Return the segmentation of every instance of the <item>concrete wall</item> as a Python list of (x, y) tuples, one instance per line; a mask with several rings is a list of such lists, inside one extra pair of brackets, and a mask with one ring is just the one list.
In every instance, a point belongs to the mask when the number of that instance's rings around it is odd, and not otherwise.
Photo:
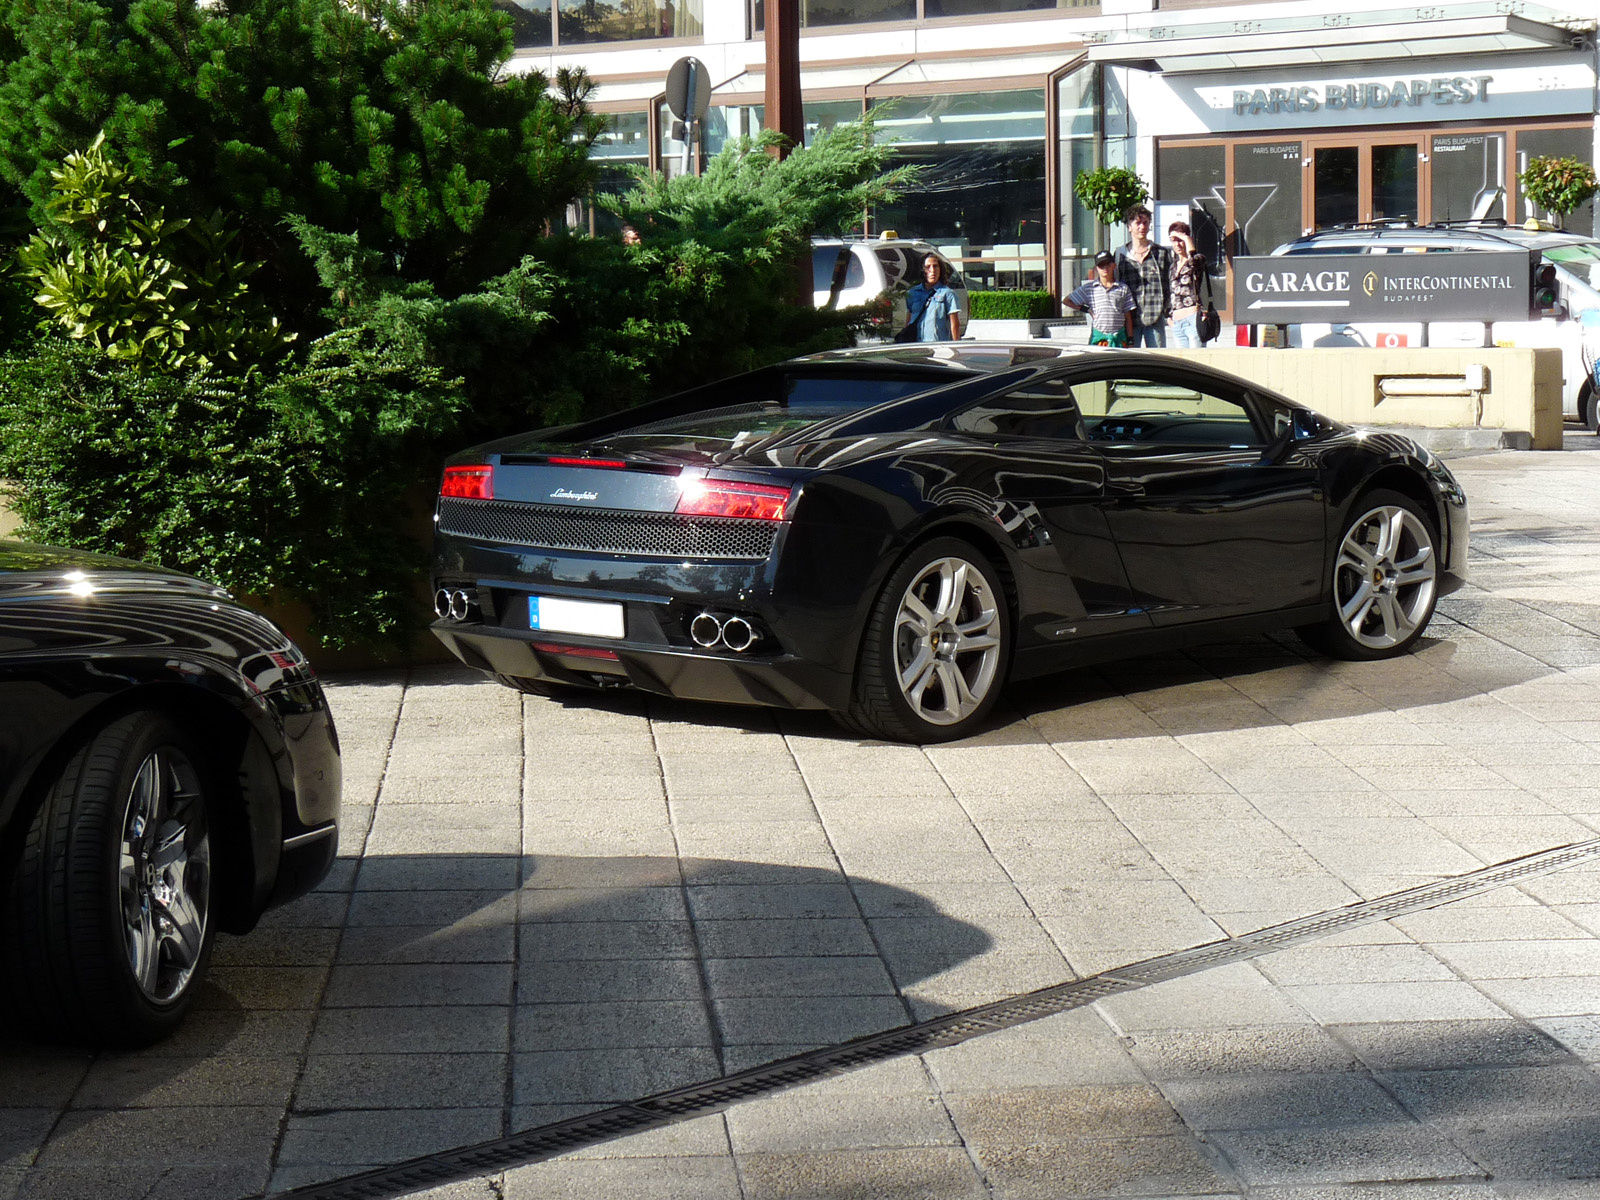
[[(1535, 450), (1562, 448), (1561, 351), (1542, 348), (1407, 349), (1339, 348), (1288, 350), (1223, 347), (1198, 350), (1172, 350), (1164, 352), (1194, 359), (1266, 386), (1340, 421), (1360, 425), (1405, 425), (1438, 428), (1492, 428), (1529, 433)], [(1394, 395), (1396, 391), (1430, 392), (1466, 391), (1462, 382), (1473, 364), (1486, 368), (1485, 391), (1461, 395)]]

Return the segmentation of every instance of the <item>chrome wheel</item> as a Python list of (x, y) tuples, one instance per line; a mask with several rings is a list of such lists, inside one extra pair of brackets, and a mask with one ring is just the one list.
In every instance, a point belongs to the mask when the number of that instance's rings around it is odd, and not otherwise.
[(196, 768), (182, 752), (168, 745), (151, 750), (135, 772), (122, 819), (118, 863), (118, 895), (128, 964), (137, 987), (151, 1002), (168, 1003), (184, 993), (201, 959), (206, 940), (210, 893), (210, 844), (203, 797)]
[(997, 597), (981, 570), (960, 557), (940, 557), (922, 566), (903, 592), (894, 626), (895, 675), (901, 694), (916, 716), (934, 725), (949, 726), (967, 719), (979, 709), (994, 686), (1000, 666), (1002, 625)]
[(1340, 623), (1358, 644), (1374, 651), (1392, 648), (1411, 639), (1430, 618), (1435, 597), (1437, 564), (1432, 534), (1425, 521), (1405, 506), (1385, 505), (1371, 509), (1351, 524), (1340, 547), (1334, 571), (1334, 595)]

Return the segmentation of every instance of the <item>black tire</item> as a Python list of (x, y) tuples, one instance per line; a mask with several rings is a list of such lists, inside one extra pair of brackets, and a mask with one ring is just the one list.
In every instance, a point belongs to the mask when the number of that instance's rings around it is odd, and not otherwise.
[(538, 679), (497, 674), (494, 679), (501, 684), (526, 694), (544, 697), (552, 697), (560, 695), (564, 689), (569, 693), (574, 689), (569, 685), (561, 685)]
[(1579, 413), (1581, 423), (1592, 433), (1600, 435), (1600, 392), (1597, 392), (1592, 383), (1587, 383), (1579, 395)]
[(1323, 622), (1297, 630), (1304, 641), (1329, 656), (1354, 661), (1369, 661), (1395, 657), (1408, 652), (1423, 635), (1436, 604), (1439, 534), (1433, 517), (1408, 496), (1379, 488), (1356, 498), (1341, 533), (1332, 574), (1329, 615)]
[[(920, 743), (948, 741), (970, 735), (985, 722), (1005, 683), (1011, 651), (1011, 618), (999, 572), (970, 542), (946, 536), (916, 546), (892, 573), (874, 603), (863, 638), (849, 710), (835, 715), (847, 728), (873, 738)], [(937, 619), (925, 637), (909, 616), (914, 599)], [(901, 677), (920, 660), (926, 667), (913, 676), (910, 686), (902, 686)], [(939, 606), (935, 589), (950, 588), (945, 604)], [(950, 640), (960, 626), (959, 640)], [(935, 604), (925, 603), (935, 593)]]
[(0, 1002), (16, 1029), (50, 1038), (100, 1046), (141, 1047), (171, 1034), (194, 1003), (208, 966), (215, 930), (211, 909), (211, 806), (217, 793), (210, 765), (192, 737), (162, 712), (138, 711), (116, 719), (90, 736), (48, 781), (7, 875), (0, 919)]

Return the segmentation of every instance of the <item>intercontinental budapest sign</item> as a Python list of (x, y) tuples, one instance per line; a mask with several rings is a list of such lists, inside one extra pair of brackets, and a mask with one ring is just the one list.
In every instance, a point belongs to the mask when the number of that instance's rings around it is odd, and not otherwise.
[(1526, 318), (1530, 305), (1533, 255), (1519, 250), (1430, 254), (1242, 256), (1234, 259), (1233, 320), (1236, 324), (1346, 323), (1365, 321), (1497, 320)]

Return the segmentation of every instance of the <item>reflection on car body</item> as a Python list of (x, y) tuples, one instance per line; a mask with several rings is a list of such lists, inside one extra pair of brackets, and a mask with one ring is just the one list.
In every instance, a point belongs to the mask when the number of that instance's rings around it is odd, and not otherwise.
[(217, 931), (247, 932), (265, 910), (309, 891), (325, 875), (335, 856), (341, 779), (337, 739), (319, 682), (300, 650), (267, 619), (236, 604), (219, 588), (171, 571), (80, 552), (0, 541), (0, 954), (0, 1008), (20, 1032), (93, 1044), (137, 1045), (171, 1033), (196, 999)]
[[(1438, 597), (1461, 581), (1466, 551), (1466, 501), (1442, 462), (1403, 435), (1352, 430), (1244, 380), (1164, 356), (1055, 347), (960, 343), (842, 351), (791, 361), (572, 428), (519, 435), (462, 452), (447, 463), (437, 510), (433, 573), (439, 592), (470, 591), (477, 616), (463, 621), (442, 607), (433, 631), (463, 661), (527, 691), (625, 686), (687, 698), (827, 709), (862, 734), (926, 742), (965, 735), (981, 724), (1006, 680), (1204, 639), (1290, 626), (1327, 652), (1358, 659), (1403, 654), (1422, 634)], [(596, 493), (583, 507), (549, 502), (558, 487)]]

